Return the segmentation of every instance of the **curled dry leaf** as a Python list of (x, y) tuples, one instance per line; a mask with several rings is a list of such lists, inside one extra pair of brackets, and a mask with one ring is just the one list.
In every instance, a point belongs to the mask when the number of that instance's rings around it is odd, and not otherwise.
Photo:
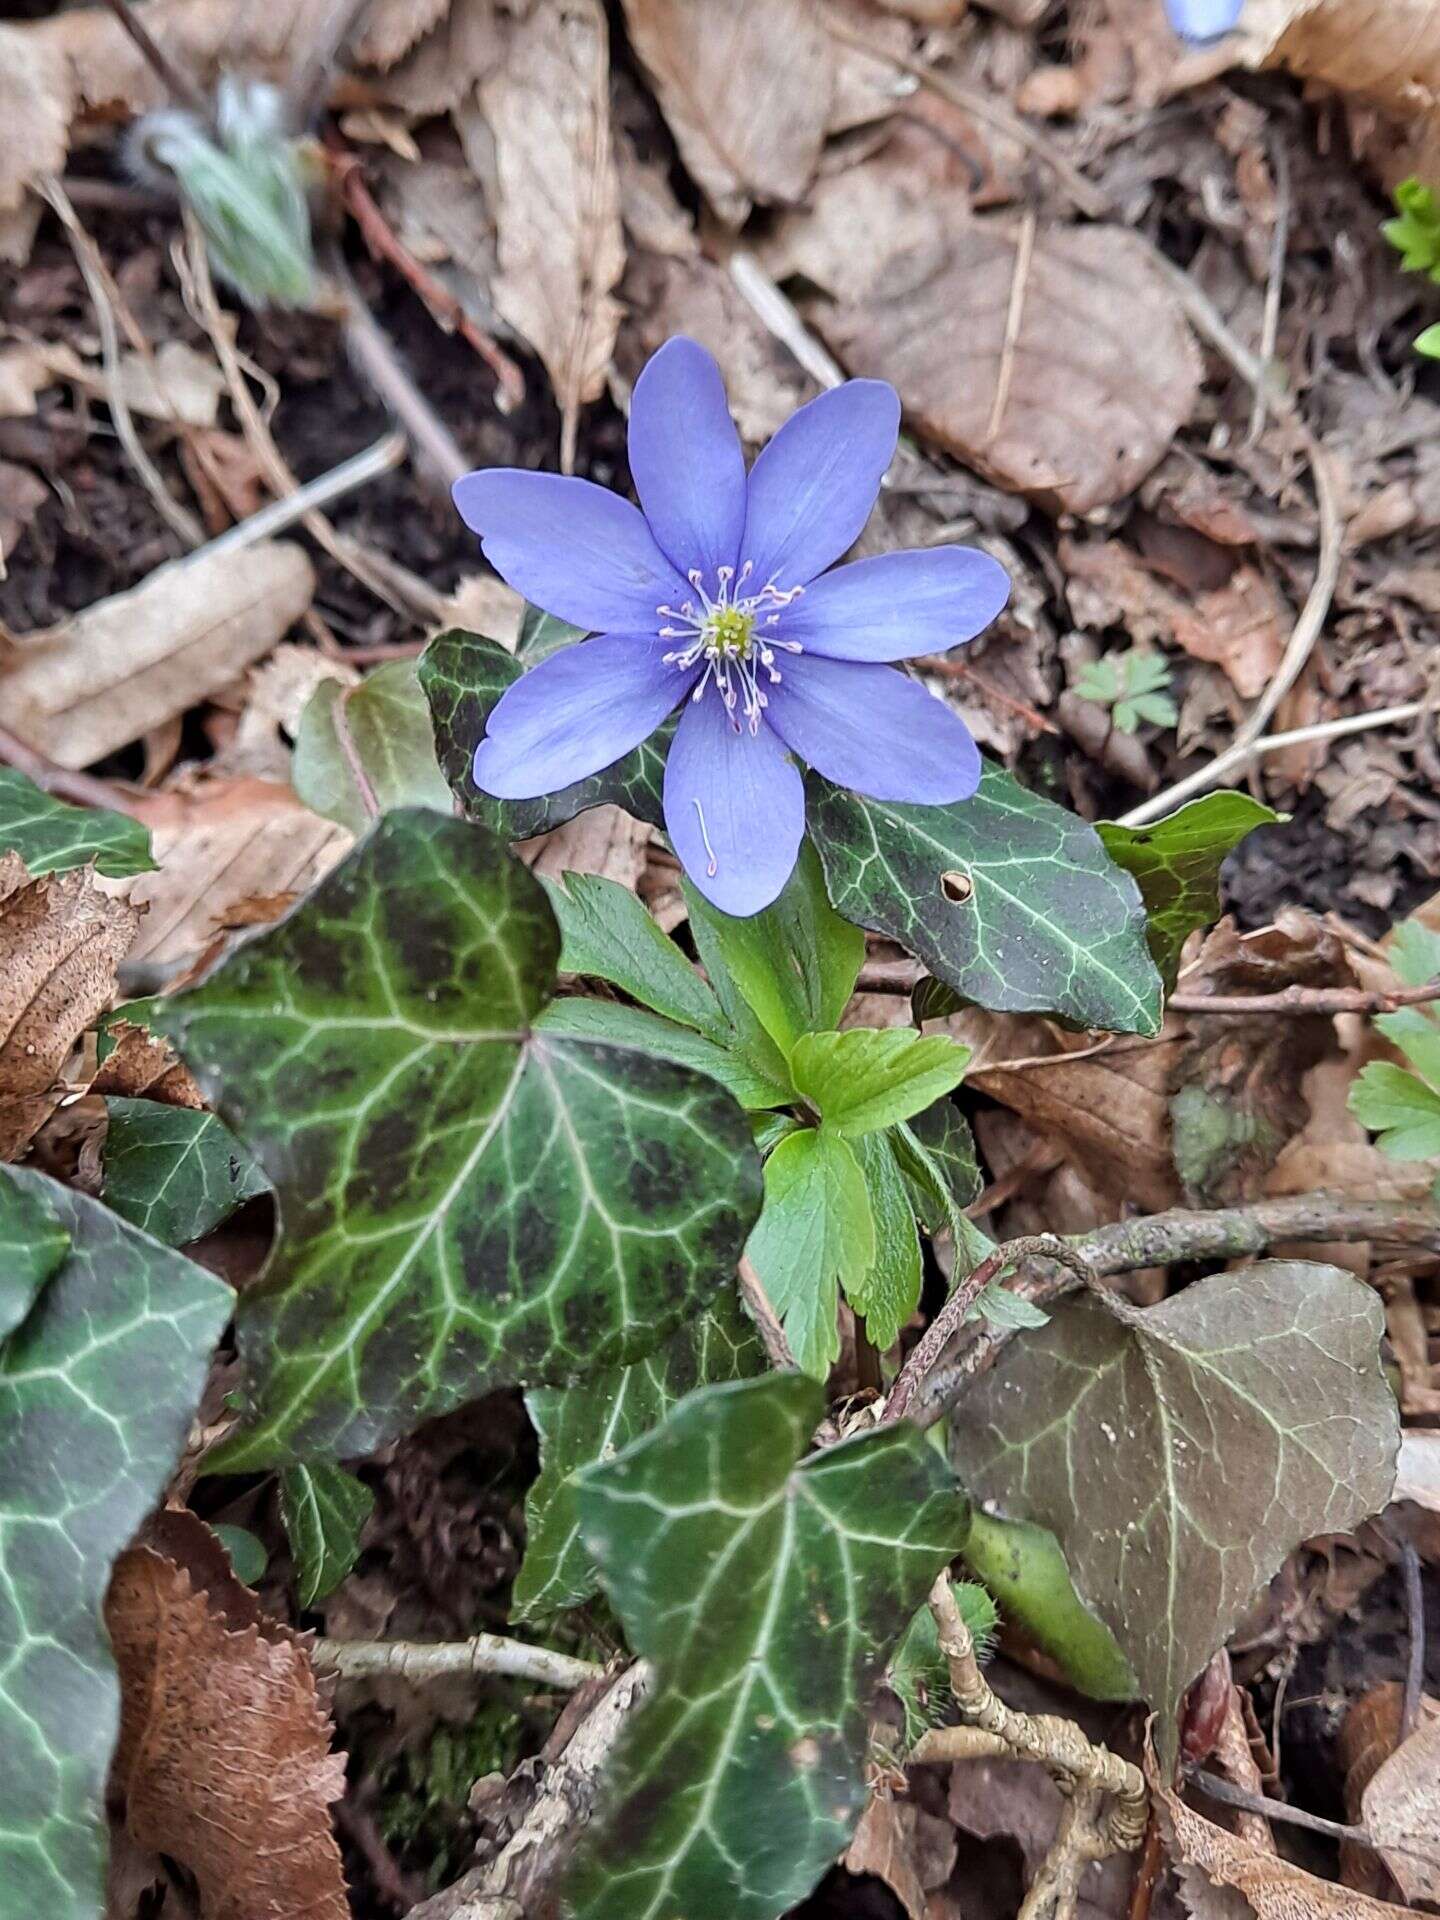
[(498, 188), (495, 212), (499, 271), (492, 291), (498, 313), (536, 349), (550, 376), (565, 425), (565, 465), (572, 463), (576, 413), (581, 404), (597, 397), (608, 369), (621, 315), (613, 291), (625, 267), (618, 180), (610, 136), (608, 28), (600, 0), (558, 0), (536, 10), (514, 30), (503, 66), (481, 84), (480, 99), (494, 142)]
[(21, 664), (0, 683), (7, 724), (29, 745), (68, 769), (84, 768), (196, 705), (271, 650), (309, 606), (315, 589), (315, 572), (302, 547), (288, 542), (266, 542), (244, 549), (202, 553), (159, 569), (137, 587), (96, 604), (55, 629), (28, 637)]
[(834, 45), (824, 30), (816, 0), (665, 0), (624, 0), (631, 42), (649, 73), (684, 162), (718, 214), (731, 225), (741, 226), (754, 203), (795, 204), (813, 181), (830, 115), (834, 85)]
[(1376, 1840), (1400, 1890), (1409, 1901), (1440, 1902), (1440, 1713), (1431, 1713), (1379, 1768), (1362, 1794), (1363, 1821)]
[(0, 854), (0, 1160), (16, 1159), (64, 1096), (57, 1081), (77, 1040), (108, 1005), (115, 988), (115, 969), (133, 939), (140, 917), (133, 907), (100, 891), (88, 870), (80, 868), (31, 880), (17, 854)]
[(63, 166), (68, 145), (69, 110), (66, 65), (60, 49), (21, 26), (0, 26), (0, 104), (6, 136), (0, 143), (0, 213), (19, 209), (29, 183), (44, 173), (58, 173)]
[(1376, 104), (1401, 123), (1434, 122), (1440, 110), (1440, 13), (1430, 0), (1249, 0), (1242, 23), (1246, 53), (1252, 65), (1281, 66), (1302, 78), (1316, 81)]
[(188, 1068), (177, 1056), (168, 1041), (122, 1018), (110, 1027), (114, 1048), (100, 1064), (90, 1089), (91, 1093), (135, 1099), (140, 1098), (202, 1112), (206, 1104)]
[[(126, 1823), (133, 1840), (181, 1861), (199, 1881), (203, 1920), (276, 1920), (301, 1913), (309, 1920), (349, 1920), (342, 1868), (328, 1808), (344, 1791), (345, 1756), (330, 1752), (330, 1729), (304, 1639), (263, 1614), (231, 1575), (216, 1593), (207, 1590), (201, 1575), (145, 1545), (127, 1551), (117, 1564), (107, 1603), (107, 1621), (122, 1685), (121, 1729), (111, 1784), (124, 1798)], [(203, 1565), (207, 1555), (186, 1556)]]

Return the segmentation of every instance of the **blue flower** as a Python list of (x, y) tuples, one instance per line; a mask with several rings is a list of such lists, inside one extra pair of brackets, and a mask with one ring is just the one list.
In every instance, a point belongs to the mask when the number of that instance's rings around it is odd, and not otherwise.
[(1176, 32), (1187, 40), (1202, 43), (1222, 37), (1236, 26), (1243, 11), (1244, 0), (1165, 0), (1165, 9)]
[(881, 799), (938, 804), (970, 798), (980, 779), (979, 753), (963, 721), (916, 682), (882, 664), (947, 648), (978, 635), (1006, 605), (1010, 580), (986, 553), (952, 546), (874, 556), (826, 573), (863, 529), (896, 446), (901, 408), (886, 383), (855, 379), (801, 407), (763, 450), (748, 475), (716, 362), (691, 339), (673, 338), (648, 362), (634, 388), (627, 446), (641, 510), (591, 482), (528, 471), (490, 468), (461, 478), (454, 499), (497, 573), (534, 605), (597, 636), (553, 654), (506, 690), (474, 759), (476, 785), (497, 798), (531, 798), (557, 790), (615, 763), (685, 703), (665, 767), (663, 802), (668, 836), (694, 885), (723, 912), (748, 917), (776, 899), (794, 867), (804, 829), (804, 788), (792, 754), (838, 784)]

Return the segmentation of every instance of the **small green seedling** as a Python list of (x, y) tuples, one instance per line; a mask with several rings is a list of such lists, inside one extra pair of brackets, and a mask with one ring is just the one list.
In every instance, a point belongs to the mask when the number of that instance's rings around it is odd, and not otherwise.
[[(1440, 198), (1434, 190), (1413, 177), (1397, 185), (1394, 195), (1398, 216), (1382, 224), (1383, 237), (1401, 254), (1403, 271), (1422, 273), (1440, 285)], [(1416, 350), (1427, 357), (1440, 358), (1440, 322), (1425, 328), (1414, 342)]]
[(1109, 710), (1114, 725), (1127, 734), (1134, 734), (1143, 722), (1166, 728), (1175, 726), (1179, 714), (1168, 692), (1173, 671), (1164, 656), (1152, 650), (1135, 647), (1120, 653), (1111, 653), (1083, 667), (1075, 681), (1075, 692)]

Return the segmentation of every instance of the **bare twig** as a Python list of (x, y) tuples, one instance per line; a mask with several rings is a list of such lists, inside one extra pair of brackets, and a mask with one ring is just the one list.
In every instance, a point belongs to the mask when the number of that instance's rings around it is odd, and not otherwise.
[(142, 20), (127, 0), (108, 0), (108, 4), (122, 27), (173, 99), (185, 105), (204, 122), (211, 118), (210, 104), (200, 86), (173, 62), (155, 40)]
[(987, 447), (994, 441), (1000, 430), (1010, 393), (1029, 283), (1037, 229), (1037, 218), (1033, 208), (1026, 208), (1020, 222), (997, 381), (985, 437)]
[(1419, 1718), (1425, 1678), (1426, 1635), (1424, 1601), (1419, 1557), (1413, 1542), (1406, 1540), (1400, 1545), (1400, 1562), (1408, 1629), (1408, 1653), (1397, 1744), (1403, 1744), (1414, 1730)]
[(600, 1676), (604, 1669), (594, 1663), (548, 1649), (491, 1634), (482, 1634), (461, 1642), (349, 1641), (317, 1637), (311, 1651), (316, 1664), (335, 1670), (344, 1679), (397, 1677), (418, 1685), (438, 1679), (486, 1674), (519, 1678), (568, 1692)]
[(395, 468), (407, 457), (407, 446), (403, 435), (392, 432), (326, 473), (321, 474), (289, 494), (276, 499), (235, 524), (208, 544), (205, 551), (238, 550), (279, 534), (311, 512), (320, 510)]
[(1171, 996), (1167, 1006), (1173, 1011), (1194, 1015), (1243, 1016), (1271, 1014), (1301, 1015), (1380, 1014), (1440, 999), (1440, 981), (1421, 986), (1389, 990), (1303, 988), (1297, 984), (1271, 993), (1251, 995), (1214, 995), (1177, 993)]
[(734, 284), (772, 334), (786, 346), (799, 365), (823, 388), (834, 388), (843, 383), (845, 376), (840, 366), (806, 325), (794, 305), (749, 252), (741, 247), (730, 252), (726, 265)]
[(954, 679), (970, 681), (988, 697), (1024, 719), (1039, 731), (1058, 737), (1062, 730), (1044, 716), (1034, 707), (997, 687), (968, 662), (946, 656), (929, 655), (917, 657), (913, 663), (920, 669)]
[[(1291, 200), (1288, 150), (1282, 135), (1273, 142), (1272, 149), (1276, 188), (1276, 209), (1263, 318), (1260, 358), (1267, 377), (1273, 366), (1277, 343), (1289, 233)], [(1252, 444), (1259, 439), (1265, 425), (1270, 383), (1268, 378), (1255, 387), (1247, 438)]]
[(1251, 1813), (1270, 1820), (1299, 1827), (1334, 1838), (1373, 1848), (1375, 1844), (1364, 1827), (1337, 1823), (1260, 1794), (1253, 1793), (1220, 1776), (1196, 1771), (1185, 1783), (1206, 1797), (1237, 1811)]
[(64, 800), (86, 807), (111, 809), (138, 818), (143, 817), (144, 803), (124, 787), (84, 773), (62, 768), (22, 740), (8, 728), (0, 724), (0, 763), (21, 772), (44, 791)]

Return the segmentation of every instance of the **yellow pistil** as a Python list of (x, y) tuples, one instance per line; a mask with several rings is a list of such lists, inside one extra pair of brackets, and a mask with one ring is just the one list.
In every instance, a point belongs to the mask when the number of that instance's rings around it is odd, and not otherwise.
[(716, 607), (705, 624), (706, 650), (714, 656), (747, 659), (752, 647), (756, 616), (745, 608), (733, 605)]

